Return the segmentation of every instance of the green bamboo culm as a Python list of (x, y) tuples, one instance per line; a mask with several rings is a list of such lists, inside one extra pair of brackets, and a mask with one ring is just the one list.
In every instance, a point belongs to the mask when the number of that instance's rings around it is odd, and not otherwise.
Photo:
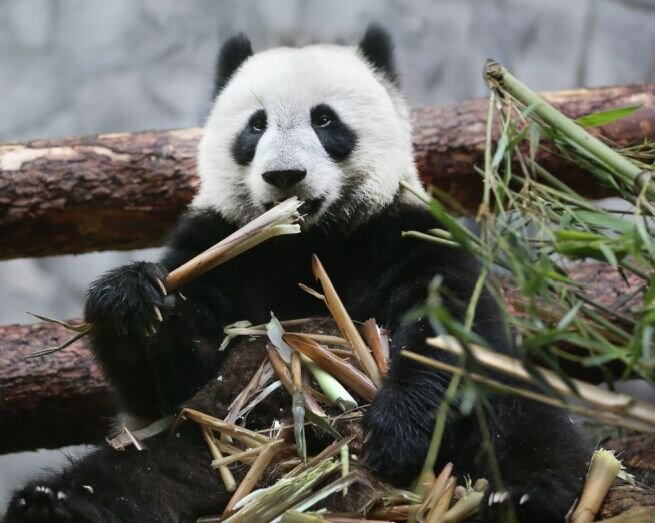
[(504, 91), (527, 107), (532, 107), (534, 112), (547, 124), (559, 131), (570, 140), (600, 160), (609, 168), (623, 181), (639, 192), (646, 183), (646, 193), (651, 197), (655, 197), (655, 184), (651, 181), (650, 172), (644, 170), (589, 133), (582, 127), (561, 113), (540, 96), (512, 75), (499, 63), (490, 59), (485, 64), (483, 75), (485, 82), (492, 91)]

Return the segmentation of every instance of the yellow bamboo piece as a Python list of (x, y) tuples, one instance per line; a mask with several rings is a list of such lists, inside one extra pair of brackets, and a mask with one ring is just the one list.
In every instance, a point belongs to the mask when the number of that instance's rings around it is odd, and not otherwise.
[(320, 281), (325, 295), (327, 305), (339, 328), (342, 334), (350, 343), (356, 357), (364, 370), (379, 389), (382, 385), (382, 378), (374, 359), (346, 310), (325, 270), (317, 256), (314, 255), (312, 259), (312, 270), (315, 277)]
[(593, 455), (581, 497), (571, 518), (569, 523), (592, 523), (606, 495), (621, 469), (621, 463), (615, 456), (613, 452), (603, 449), (598, 449)]
[[(214, 461), (224, 459), (219, 449), (216, 441), (212, 433), (211, 429), (206, 426), (201, 426), (203, 436), (209, 448)], [(236, 488), (236, 482), (234, 477), (226, 464), (218, 467), (222, 480), (225, 486), (226, 491), (230, 492), (234, 492)]]
[(224, 510), (224, 514), (230, 513), (238, 502), (251, 492), (277, 452), (279, 447), (275, 444), (270, 444), (262, 447), (259, 454), (234, 493)]
[[(576, 379), (570, 379), (577, 390), (577, 396), (590, 404), (623, 416), (638, 420), (651, 426), (651, 431), (655, 433), (655, 404), (638, 399), (626, 394), (613, 392)], [(532, 378), (518, 359), (475, 345), (469, 345), (472, 355), (482, 364), (495, 370), (522, 380), (531, 382)], [(458, 340), (449, 336), (440, 336), (426, 339), (427, 344), (454, 354), (463, 355), (464, 351)], [(574, 396), (575, 394), (569, 387), (555, 372), (541, 367), (537, 368), (548, 384), (563, 395)]]

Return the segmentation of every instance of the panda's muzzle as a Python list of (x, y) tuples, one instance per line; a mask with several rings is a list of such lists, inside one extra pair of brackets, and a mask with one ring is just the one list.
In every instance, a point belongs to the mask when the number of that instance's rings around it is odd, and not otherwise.
[(264, 172), (262, 175), (263, 179), (269, 184), (279, 189), (289, 189), (301, 181), (306, 177), (307, 171), (305, 170), (275, 170)]

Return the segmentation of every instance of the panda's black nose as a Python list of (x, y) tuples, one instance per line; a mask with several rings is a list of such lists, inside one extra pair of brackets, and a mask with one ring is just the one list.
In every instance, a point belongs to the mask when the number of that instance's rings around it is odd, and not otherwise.
[(275, 171), (268, 171), (262, 174), (263, 179), (268, 183), (278, 188), (283, 189), (291, 187), (306, 177), (306, 170), (277, 170)]

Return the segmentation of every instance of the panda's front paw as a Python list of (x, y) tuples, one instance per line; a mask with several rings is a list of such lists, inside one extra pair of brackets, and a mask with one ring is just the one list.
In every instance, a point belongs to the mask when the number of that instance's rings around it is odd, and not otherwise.
[(166, 269), (160, 264), (145, 262), (135, 262), (110, 271), (94, 282), (89, 289), (85, 306), (85, 318), (97, 328), (118, 335), (153, 336), (157, 331), (160, 323), (163, 319), (162, 313), (166, 291), (163, 283), (168, 273)]
[(419, 475), (424, 463), (430, 440), (434, 418), (419, 408), (418, 416), (416, 401), (405, 389), (392, 384), (386, 384), (378, 393), (372, 405), (368, 410), (364, 419), (365, 438), (364, 443), (364, 463), (376, 476), (397, 485), (406, 485)]
[(501, 523), (515, 521), (519, 523), (561, 523), (565, 521), (565, 517), (573, 504), (578, 494), (577, 490), (569, 485), (555, 481), (543, 482), (532, 481), (521, 485), (508, 485), (498, 489), (490, 488), (486, 493), (480, 505), (481, 520), (490, 523)]
[(95, 508), (91, 502), (80, 495), (62, 490), (57, 490), (45, 485), (36, 485), (25, 488), (16, 494), (10, 502), (3, 523), (44, 523), (48, 522), (61, 523), (71, 522), (80, 523), (100, 523), (103, 519), (99, 510)]

